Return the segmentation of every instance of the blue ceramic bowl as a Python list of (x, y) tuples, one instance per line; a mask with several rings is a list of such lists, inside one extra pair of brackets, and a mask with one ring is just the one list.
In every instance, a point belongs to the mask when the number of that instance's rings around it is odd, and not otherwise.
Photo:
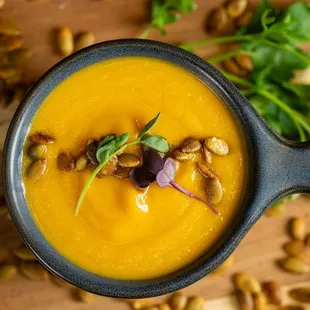
[[(87, 48), (65, 59), (46, 73), (28, 94), (16, 112), (10, 126), (6, 139), (3, 162), (3, 181), (5, 195), (11, 216), (18, 230), (25, 242), (47, 269), (67, 281), (85, 290), (102, 295), (123, 298), (140, 298), (161, 295), (186, 287), (204, 277), (225, 260), (233, 251), (245, 235), (266, 209), (270, 205), (278, 199), (288, 194), (310, 192), (310, 143), (294, 143), (283, 139), (272, 132), (234, 85), (212, 66), (200, 58), (182, 49), (166, 44), (147, 40), (129, 39), (101, 43)], [(129, 281), (117, 280), (96, 275), (80, 268), (61, 256), (46, 240), (36, 225), (29, 211), (23, 190), (22, 173), (22, 150), (31, 121), (45, 98), (55, 87), (69, 76), (87, 66), (113, 58), (135, 56), (151, 57), (164, 60), (184, 68), (196, 76), (208, 86), (227, 106), (235, 116), (240, 125), (245, 137), (248, 156), (248, 182), (245, 189), (245, 194), (240, 211), (230, 227), (209, 252), (181, 270), (159, 278), (137, 281)]]

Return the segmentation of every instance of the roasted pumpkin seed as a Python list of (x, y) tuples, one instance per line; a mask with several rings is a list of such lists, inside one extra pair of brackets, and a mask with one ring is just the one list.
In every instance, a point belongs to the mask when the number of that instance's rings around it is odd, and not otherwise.
[(206, 165), (200, 162), (197, 162), (197, 166), (198, 170), (202, 176), (206, 177), (207, 178), (216, 179), (217, 177), (216, 173), (209, 167)]
[(214, 137), (210, 137), (212, 138), (207, 138), (204, 143), (205, 146), (208, 150), (217, 155), (224, 156), (228, 154), (229, 152), (229, 147), (226, 141), (222, 139)]
[(29, 262), (25, 262), (21, 264), (20, 269), (21, 274), (28, 279), (34, 281), (44, 281), (48, 279), (49, 275), (47, 271), (47, 270), (37, 263)]
[(25, 261), (34, 261), (38, 260), (36, 258), (30, 250), (25, 247), (20, 247), (18, 248), (13, 250), (13, 254), (18, 258)]
[(236, 63), (243, 69), (249, 71), (253, 71), (254, 68), (251, 57), (247, 55), (237, 55), (235, 58)]
[(32, 164), (31, 163), (27, 170), (27, 175), (33, 182), (37, 182), (41, 177), (45, 175), (47, 168), (47, 160), (44, 158), (34, 161)]
[(230, 0), (226, 8), (227, 12), (230, 17), (234, 19), (240, 17), (245, 11), (248, 4), (248, 1), (246, 0)]
[(194, 138), (188, 137), (190, 138), (185, 139), (182, 144), (181, 149), (182, 152), (185, 153), (194, 153), (198, 152), (201, 148), (201, 144), (199, 140)]
[(173, 294), (170, 299), (169, 302), (170, 305), (172, 310), (183, 310), (187, 303), (187, 297), (183, 294), (181, 292), (177, 292)]
[(47, 152), (47, 149), (46, 145), (38, 144), (34, 144), (30, 146), (27, 153), (30, 158), (35, 160), (44, 158)]
[(304, 246), (305, 246), (303, 241), (297, 240), (291, 240), (283, 245), (283, 248), (286, 253), (290, 256), (299, 256), (301, 253)]
[(134, 299), (129, 301), (131, 305), (134, 310), (139, 310), (151, 305), (152, 301), (152, 299), (148, 298), (150, 299)]
[(234, 280), (237, 288), (243, 292), (247, 292), (252, 294), (261, 292), (261, 286), (257, 279), (254, 277), (246, 273), (239, 273), (235, 275)]
[(223, 188), (221, 182), (216, 178), (208, 178), (207, 181), (206, 192), (207, 200), (212, 204), (217, 204), (222, 200), (223, 194)]
[[(13, 51), (13, 50), (21, 48), (23, 44), (23, 39), (19, 36), (15, 36), (13, 37), (4, 35), (0, 35), (0, 52), (6, 53), (7, 52)], [(8, 65), (8, 57), (3, 56), (3, 65)]]
[(237, 23), (238, 27), (242, 27), (248, 25), (252, 21), (253, 15), (254, 13), (251, 11), (246, 11), (242, 16), (237, 19)]
[(289, 291), (289, 294), (291, 298), (301, 303), (310, 303), (310, 288), (308, 287), (299, 287), (301, 288), (296, 288)]
[(306, 221), (300, 218), (293, 218), (290, 222), (290, 233), (291, 237), (295, 240), (304, 240), (306, 235)]
[(177, 172), (180, 166), (180, 162), (178, 160), (174, 159), (172, 159), (175, 164), (176, 168), (176, 170)]
[(66, 172), (69, 172), (75, 169), (75, 159), (71, 153), (67, 152), (63, 152), (59, 154), (57, 158), (57, 164), (59, 169)]
[(211, 273), (214, 274), (218, 274), (223, 273), (229, 270), (230, 270), (233, 265), (235, 261), (235, 258), (233, 254), (232, 254), (218, 267)]
[(0, 245), (0, 263), (2, 263), (8, 259), (10, 255), (10, 253), (8, 249), (7, 248)]
[(77, 51), (84, 48), (89, 46), (95, 43), (95, 36), (92, 32), (86, 31), (88, 32), (83, 32), (78, 35), (75, 40), (75, 50)]
[(184, 309), (187, 310), (203, 310), (204, 308), (204, 298), (200, 296), (194, 296), (189, 298), (187, 303)]
[(43, 144), (45, 145), (52, 144), (56, 141), (55, 140), (51, 135), (45, 133), (39, 132), (32, 134), (29, 138), (32, 143), (37, 144)]
[(303, 261), (300, 257), (288, 257), (279, 261), (279, 265), (285, 270), (289, 272), (300, 274), (305, 274), (310, 272), (310, 266)]
[(76, 171), (83, 171), (87, 169), (89, 162), (89, 160), (85, 154), (80, 155), (76, 161)]
[(266, 310), (267, 308), (267, 299), (264, 293), (262, 292), (257, 292), (259, 293), (254, 293), (253, 296), (254, 306), (254, 310)]
[(158, 307), (158, 310), (172, 310), (169, 304), (165, 303), (164, 304), (160, 304)]
[(118, 168), (114, 171), (113, 175), (121, 179), (128, 178), (129, 178), (130, 169), (129, 168), (117, 167)]
[(223, 60), (223, 65), (228, 72), (241, 77), (246, 77), (248, 74), (248, 72), (239, 66), (235, 60), (233, 59), (228, 59), (224, 61)]
[(270, 303), (276, 305), (281, 305), (282, 303), (282, 298), (281, 289), (279, 285), (274, 281), (268, 281), (263, 284), (263, 289), (266, 295), (269, 302)]
[(31, 50), (25, 48), (21, 48), (12, 51), (8, 53), (8, 61), (9, 65), (14, 66), (19, 66), (25, 63), (31, 58), (32, 54)]
[(228, 26), (229, 22), (229, 18), (226, 9), (223, 7), (219, 7), (210, 13), (207, 20), (207, 30), (210, 34), (215, 35), (219, 34)]
[(117, 156), (113, 156), (110, 160), (100, 171), (97, 175), (97, 177), (102, 177), (111, 175), (115, 172), (117, 168), (118, 160)]
[(10, 264), (6, 264), (1, 266), (0, 267), (0, 280), (9, 280), (14, 277), (17, 273), (17, 267), (14, 265)]
[(207, 164), (212, 164), (212, 155), (210, 151), (204, 146), (203, 149), (203, 153), (205, 160)]
[(98, 146), (98, 142), (96, 140), (90, 139), (87, 141), (86, 150), (86, 155), (89, 160), (91, 164), (96, 165), (98, 164), (98, 161), (96, 157), (96, 154)]
[(84, 303), (90, 303), (92, 302), (94, 298), (94, 294), (91, 293), (80, 289), (78, 289), (77, 292), (78, 299)]
[(254, 310), (254, 302), (253, 297), (251, 293), (243, 292), (239, 290), (238, 291), (236, 295), (237, 300), (241, 310)]
[(74, 40), (73, 35), (71, 31), (68, 27), (64, 27), (59, 29), (58, 38), (58, 44), (59, 50), (63, 56), (68, 56), (73, 53), (74, 49)]
[(21, 34), (21, 27), (15, 22), (4, 17), (0, 17), (0, 33), (5, 35), (12, 36), (17, 36)]
[(118, 165), (124, 168), (132, 168), (136, 167), (140, 165), (140, 161), (139, 157), (133, 154), (128, 154), (124, 153), (118, 156)]
[(179, 150), (180, 149), (175, 149), (173, 152), (173, 157), (178, 160), (181, 161), (185, 161), (192, 160), (194, 158), (194, 154), (192, 153), (184, 153)]

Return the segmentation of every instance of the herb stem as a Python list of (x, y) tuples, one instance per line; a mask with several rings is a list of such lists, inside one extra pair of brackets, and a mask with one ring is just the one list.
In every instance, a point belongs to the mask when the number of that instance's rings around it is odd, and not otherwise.
[(138, 38), (142, 39), (146, 39), (149, 35), (152, 29), (152, 26), (150, 25), (148, 26), (147, 27), (141, 34), (140, 34)]
[(221, 54), (222, 55), (215, 56), (208, 59), (207, 60), (208, 62), (212, 64), (219, 63), (223, 61), (234, 57), (242, 54), (244, 55), (249, 53), (241, 49), (237, 49), (239, 50), (236, 50)]

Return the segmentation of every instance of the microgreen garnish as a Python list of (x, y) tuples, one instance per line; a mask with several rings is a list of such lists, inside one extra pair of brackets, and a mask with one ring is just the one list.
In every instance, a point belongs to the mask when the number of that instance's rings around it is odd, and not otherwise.
[(176, 189), (184, 194), (205, 204), (211, 211), (217, 215), (220, 213), (208, 202), (196, 196), (176, 183), (174, 180), (176, 172), (176, 166), (174, 161), (172, 158), (168, 158), (164, 161), (157, 151), (149, 147), (144, 153), (143, 158), (143, 166), (135, 169), (131, 170), (130, 177), (132, 181), (137, 187), (144, 188), (148, 186), (156, 180), (157, 184), (162, 188), (169, 186)]
[(165, 153), (169, 151), (169, 145), (165, 138), (161, 136), (157, 135), (147, 135), (150, 131), (156, 124), (161, 116), (159, 112), (158, 115), (148, 123), (144, 127), (136, 139), (128, 143), (127, 142), (129, 139), (129, 133), (125, 133), (119, 136), (111, 135), (104, 138), (99, 144), (96, 153), (96, 157), (99, 163), (95, 170), (92, 173), (85, 185), (79, 197), (75, 212), (75, 216), (78, 214), (87, 192), (96, 176), (100, 171), (109, 161), (112, 157), (117, 155), (123, 152), (128, 146), (138, 144), (140, 143), (149, 146), (158, 151)]

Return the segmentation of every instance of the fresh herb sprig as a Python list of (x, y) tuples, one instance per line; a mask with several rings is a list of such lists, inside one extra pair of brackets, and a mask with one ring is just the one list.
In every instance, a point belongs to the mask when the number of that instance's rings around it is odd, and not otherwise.
[(129, 146), (138, 144), (142, 144), (164, 153), (168, 152), (170, 147), (168, 143), (165, 138), (159, 135), (147, 135), (150, 131), (156, 124), (161, 116), (159, 112), (158, 115), (148, 123), (144, 127), (135, 140), (127, 143), (131, 134), (125, 133), (119, 136), (111, 135), (108, 136), (103, 139), (98, 146), (96, 153), (96, 156), (99, 163), (95, 170), (92, 173), (85, 185), (79, 197), (75, 212), (76, 217), (79, 212), (86, 195), (92, 183), (97, 175), (100, 171), (109, 161), (113, 157), (121, 153)]
[(190, 13), (197, 8), (196, 3), (192, 0), (153, 0), (152, 5), (152, 12), (151, 21), (149, 25), (145, 30), (139, 37), (144, 39), (147, 38), (151, 30), (154, 28), (160, 31), (162, 35), (166, 35), (165, 25), (173, 23), (180, 19), (181, 13), (186, 14)]

